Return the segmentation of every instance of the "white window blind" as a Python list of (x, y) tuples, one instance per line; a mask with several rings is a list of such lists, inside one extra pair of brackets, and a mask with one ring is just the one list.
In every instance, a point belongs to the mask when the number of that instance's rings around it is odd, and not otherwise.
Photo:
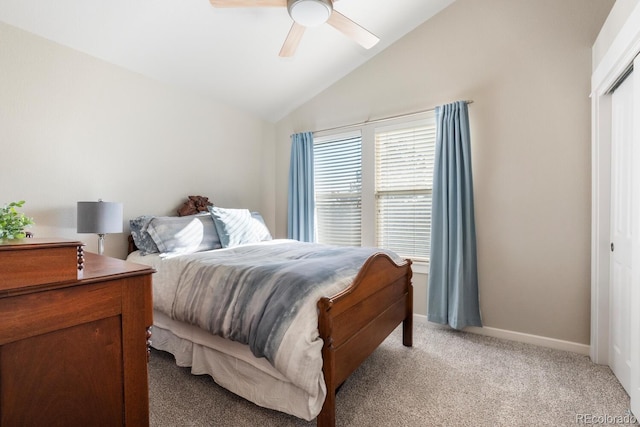
[(432, 118), (389, 128), (378, 128), (375, 134), (376, 168), (375, 172), (377, 213), (376, 222), (376, 236), (377, 246), (395, 251), (401, 256), (411, 258), (416, 261), (425, 261), (429, 260), (432, 191), (436, 130), (435, 119)]
[(343, 137), (335, 137), (329, 140), (319, 139), (314, 144), (314, 169), (316, 216), (316, 240), (320, 243), (337, 245), (360, 246), (361, 242), (362, 159), (361, 136), (352, 135)]

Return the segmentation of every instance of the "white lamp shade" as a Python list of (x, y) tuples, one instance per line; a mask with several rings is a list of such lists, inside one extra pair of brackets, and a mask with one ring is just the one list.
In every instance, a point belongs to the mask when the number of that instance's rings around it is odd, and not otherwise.
[(99, 201), (95, 202), (82, 201), (77, 203), (77, 233), (91, 233), (98, 234), (119, 233), (123, 231), (123, 207), (122, 203)]
[(299, 24), (305, 27), (313, 27), (318, 26), (326, 22), (329, 18), (332, 12), (332, 4), (330, 0), (289, 0), (287, 5), (289, 13), (292, 19)]

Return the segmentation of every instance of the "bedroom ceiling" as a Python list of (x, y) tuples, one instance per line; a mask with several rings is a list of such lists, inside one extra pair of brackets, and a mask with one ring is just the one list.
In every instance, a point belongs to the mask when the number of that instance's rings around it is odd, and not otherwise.
[(369, 51), (364, 49), (327, 24), (307, 29), (294, 58), (280, 58), (278, 54), (292, 23), (286, 8), (213, 8), (207, 0), (1, 0), (0, 5), (0, 21), (160, 81), (208, 94), (214, 99), (270, 121), (275, 122), (365, 62), (454, 1), (448, 0), (335, 0), (335, 9), (361, 25), (379, 37), (381, 41)]

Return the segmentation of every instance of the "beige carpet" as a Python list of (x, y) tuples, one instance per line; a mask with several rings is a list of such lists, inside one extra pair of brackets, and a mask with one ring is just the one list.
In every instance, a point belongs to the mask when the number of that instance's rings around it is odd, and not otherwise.
[[(401, 329), (396, 330), (382, 345), (344, 384), (337, 396), (337, 426), (563, 426), (596, 424), (602, 421), (628, 421), (629, 398), (608, 367), (593, 364), (587, 356), (445, 329), (417, 323), (414, 327), (414, 348), (404, 348), (401, 343)], [(259, 407), (221, 388), (208, 377), (191, 375), (188, 369), (176, 367), (170, 354), (153, 351), (149, 362), (151, 426), (314, 426), (316, 421), (306, 422), (291, 416)]]

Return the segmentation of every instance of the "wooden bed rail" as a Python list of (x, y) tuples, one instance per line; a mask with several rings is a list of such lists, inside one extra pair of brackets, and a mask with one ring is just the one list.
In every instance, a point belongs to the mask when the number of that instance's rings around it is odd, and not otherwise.
[(399, 324), (403, 322), (403, 345), (412, 347), (413, 313), (413, 296), (411, 260), (406, 260), (398, 266), (387, 254), (379, 253), (369, 258), (362, 268), (351, 286), (333, 297), (322, 297), (318, 303), (319, 313), (319, 333), (324, 342), (322, 353), (323, 357), (323, 372), (327, 390), (327, 396), (317, 420), (317, 427), (334, 427), (336, 422), (335, 406), (337, 389), (347, 378), (386, 338)]

